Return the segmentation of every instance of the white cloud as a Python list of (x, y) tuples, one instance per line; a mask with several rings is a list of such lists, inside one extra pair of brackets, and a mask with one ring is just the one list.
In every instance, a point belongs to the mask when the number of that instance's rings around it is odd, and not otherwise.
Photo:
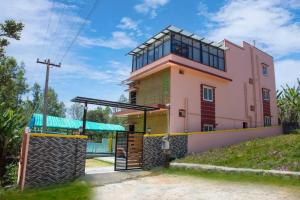
[[(1, 9), (0, 16), (0, 23), (9, 18), (23, 22), (25, 25), (20, 41), (11, 40), (11, 44), (7, 47), (7, 55), (15, 57), (19, 63), (22, 61), (25, 63), (26, 76), (29, 84), (37, 82), (43, 85), (45, 77), (45, 66), (36, 63), (37, 58), (43, 59), (50, 58), (52, 62), (59, 62), (67, 46), (74, 37), (79, 27), (83, 23), (83, 19), (77, 15), (79, 9), (84, 9), (79, 5), (87, 2), (75, 2), (77, 6), (55, 2), (54, 7), (51, 0), (18, 0), (10, 1), (0, 0)], [(105, 70), (116, 66), (109, 63), (104, 66), (91, 66), (86, 59), (79, 56), (72, 49), (64, 61), (61, 68), (51, 68), (49, 85), (58, 91), (60, 98), (68, 102), (73, 93), (69, 91), (75, 82), (84, 84), (89, 81), (96, 82), (95, 88), (102, 87), (107, 82), (116, 84), (125, 78), (126, 70), (130, 70), (130, 67), (123, 65), (119, 69), (112, 72)], [(117, 38), (119, 42), (123, 38), (122, 46), (129, 45), (130, 40), (126, 42), (126, 35), (119, 33), (115, 33), (112, 40)], [(48, 34), (46, 36), (47, 24), (51, 17), (51, 21)], [(120, 92), (114, 90), (114, 94)], [(109, 42), (112, 46), (113, 41)]]
[(165, 5), (170, 1), (168, 0), (142, 0), (144, 1), (140, 4), (138, 4), (134, 7), (137, 12), (146, 14), (150, 13), (150, 16), (153, 18), (157, 16), (157, 12), (156, 10), (160, 7), (164, 6)]
[(78, 43), (83, 46), (87, 47), (92, 46), (98, 46), (110, 48), (115, 49), (132, 48), (136, 46), (137, 46), (137, 42), (125, 32), (120, 31), (116, 31), (112, 33), (112, 37), (110, 38), (95, 38), (79, 37), (78, 39)]
[(296, 85), (297, 81), (297, 78), (300, 78), (300, 59), (296, 60), (297, 59), (286, 59), (284, 60), (276, 61), (274, 65), (275, 65), (275, 69), (276, 83), (277, 89), (281, 89), (281, 86), (287, 84), (291, 86)]
[(251, 42), (255, 40), (258, 47), (263, 49), (276, 57), (279, 57), (287, 55), (291, 53), (300, 53), (300, 24), (295, 21), (294, 16), (291, 10), (294, 9), (299, 9), (299, 2), (292, 0), (288, 1), (280, 0), (259, 1), (255, 0), (231, 0), (216, 13), (212, 13), (209, 15), (211, 23), (207, 24), (210, 29), (208, 36), (210, 38), (218, 41), (225, 38), (239, 43), (243, 40)]
[(117, 25), (117, 27), (122, 29), (137, 30), (138, 28), (138, 23), (131, 19), (132, 18), (127, 17), (123, 17), (121, 20), (119, 25)]

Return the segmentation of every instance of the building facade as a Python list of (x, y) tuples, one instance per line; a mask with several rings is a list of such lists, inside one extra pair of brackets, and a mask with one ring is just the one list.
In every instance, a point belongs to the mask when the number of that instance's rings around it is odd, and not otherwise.
[[(169, 26), (129, 53), (132, 57), (132, 71), (130, 76), (125, 82), (128, 86), (129, 98), (131, 103), (158, 107), (161, 109), (147, 114), (147, 132), (152, 133), (167, 133), (208, 131), (217, 130), (269, 126), (278, 124), (273, 57), (244, 41), (241, 47), (225, 39), (219, 43), (213, 42), (173, 26)], [(123, 111), (118, 114), (128, 116), (129, 130), (142, 131), (143, 113)]]

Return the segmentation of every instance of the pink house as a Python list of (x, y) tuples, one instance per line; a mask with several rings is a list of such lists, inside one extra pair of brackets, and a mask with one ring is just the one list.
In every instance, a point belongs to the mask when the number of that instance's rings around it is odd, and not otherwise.
[[(245, 42), (240, 46), (225, 39), (217, 43), (198, 36), (173, 26), (169, 26), (130, 52), (132, 56), (132, 71), (130, 76), (125, 82), (129, 86), (128, 90), (131, 103), (159, 107), (160, 110), (147, 113), (147, 133), (167, 133), (205, 131), (257, 127), (277, 125), (278, 121), (276, 102), (276, 95), (273, 57), (252, 45)], [(129, 130), (142, 131), (143, 113), (124, 110), (117, 114), (128, 116)]]

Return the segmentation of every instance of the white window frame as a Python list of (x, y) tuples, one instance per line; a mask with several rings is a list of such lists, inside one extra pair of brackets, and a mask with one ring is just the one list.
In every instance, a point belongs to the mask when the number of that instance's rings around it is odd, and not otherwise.
[[(213, 102), (214, 100), (213, 88), (208, 86), (203, 86), (203, 96), (202, 97), (204, 101)], [(208, 93), (207, 96), (208, 98), (205, 98), (205, 89), (206, 89), (208, 90), (206, 91), (211, 90), (211, 95), (212, 93), (211, 97), (213, 98), (209, 99), (209, 97)]]
[(262, 65), (262, 72), (263, 76), (267, 77), (269, 73), (269, 70), (267, 65)]
[(214, 131), (214, 127), (213, 124), (204, 124), (203, 127), (203, 131), (206, 132), (210, 131)]
[(264, 126), (271, 126), (271, 117), (269, 116), (264, 116)]
[(266, 89), (263, 89), (263, 100), (265, 101), (269, 101), (270, 99), (270, 91)]

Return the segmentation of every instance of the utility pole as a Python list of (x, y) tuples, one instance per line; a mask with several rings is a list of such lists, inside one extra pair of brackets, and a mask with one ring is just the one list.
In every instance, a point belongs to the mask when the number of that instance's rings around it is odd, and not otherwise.
[(37, 59), (37, 63), (46, 65), (47, 69), (46, 70), (46, 76), (44, 92), (44, 100), (43, 117), (43, 131), (46, 130), (47, 126), (46, 127), (47, 119), (47, 110), (48, 106), (47, 102), (48, 98), (48, 88), (49, 74), (50, 68), (51, 66), (56, 67), (61, 67), (61, 63), (57, 64), (59, 65), (50, 62), (50, 59), (45, 60), (43, 61), (39, 61), (41, 60)]

